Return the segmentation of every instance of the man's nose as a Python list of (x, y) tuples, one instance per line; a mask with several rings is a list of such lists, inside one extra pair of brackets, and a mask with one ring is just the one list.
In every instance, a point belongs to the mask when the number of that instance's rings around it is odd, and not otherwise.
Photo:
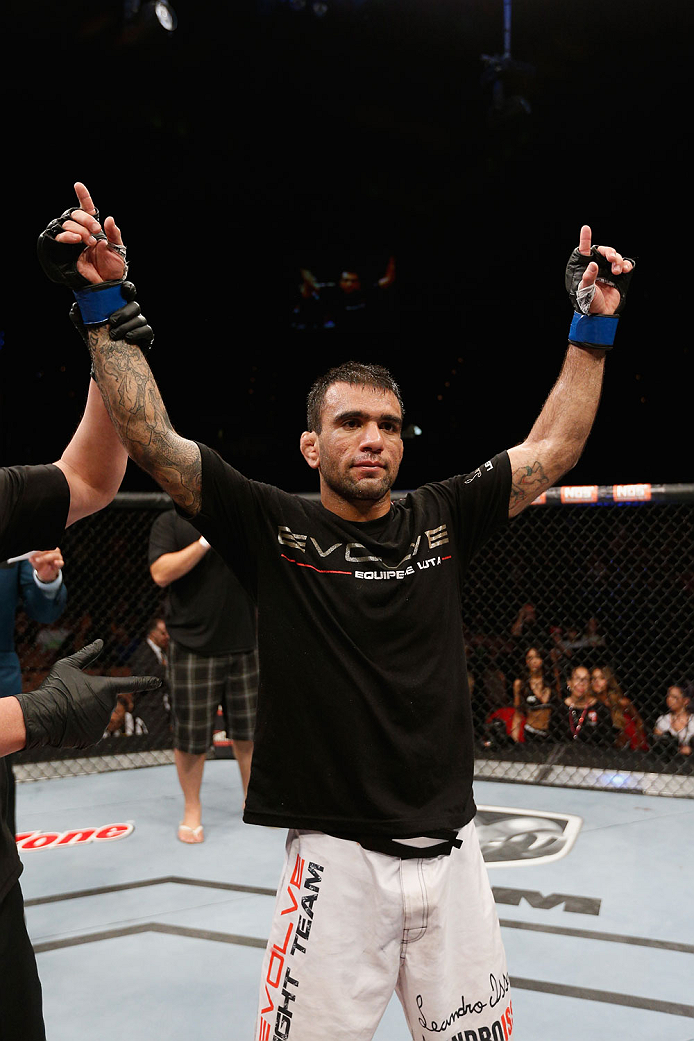
[(364, 425), (362, 440), (362, 447), (369, 447), (373, 450), (382, 449), (383, 445), (383, 441), (382, 432), (377, 422), (370, 422)]

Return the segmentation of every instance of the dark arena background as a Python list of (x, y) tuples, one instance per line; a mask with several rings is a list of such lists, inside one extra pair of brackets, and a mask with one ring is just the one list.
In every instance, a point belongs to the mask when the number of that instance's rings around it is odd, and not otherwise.
[[(298, 449), (307, 385), (326, 367), (352, 357), (386, 363), (401, 381), (407, 411), (401, 489), (467, 470), (525, 436), (560, 367), (570, 313), (562, 270), (583, 222), (638, 263), (615, 349), (608, 358), (604, 398), (584, 456), (566, 481), (582, 487), (645, 484), (668, 489), (661, 504), (539, 506), (512, 529), (519, 540), (485, 592), (464, 605), (480, 732), (488, 712), (509, 701), (524, 642), (509, 651), (512, 623), (527, 601), (538, 612), (533, 637), (548, 652), (573, 641), (575, 665), (587, 627), (602, 640), (586, 664), (613, 667), (649, 730), (662, 711), (668, 684), (692, 685), (691, 358), (688, 309), (691, 221), (686, 151), (690, 130), (690, 91), (686, 60), (690, 26), (666, 6), (655, 16), (649, 3), (565, 5), (538, 0), (424, 4), (417, 0), (263, 0), (223, 6), (176, 0), (174, 32), (158, 24), (151, 4), (81, 3), (12, 8), (7, 16), (27, 73), (6, 84), (13, 148), (8, 157), (7, 260), (3, 346), (0, 351), (2, 462), (40, 462), (57, 457), (80, 417), (88, 376), (86, 354), (67, 318), (69, 299), (43, 277), (35, 258), (35, 237), (48, 220), (73, 202), (72, 181), (85, 180), (104, 216), (113, 213), (129, 246), (132, 278), (157, 339), (149, 358), (179, 432), (208, 442), (248, 475), (302, 493), (316, 490)], [(126, 650), (106, 635), (110, 666), (121, 669), (159, 598), (143, 559), (151, 514), (144, 499), (131, 511), (139, 532), (128, 531), (122, 506), (66, 535), (71, 636), (88, 606), (101, 634), (117, 613)], [(123, 491), (154, 494), (153, 482), (130, 463)], [(88, 604), (94, 570), (100, 572), (99, 603)], [(555, 679), (562, 686), (570, 663), (566, 657)]]
[[(400, 382), (405, 404), (405, 452), (396, 493), (471, 470), (525, 438), (561, 368), (571, 313), (563, 273), (582, 226), (637, 262), (593, 430), (578, 466), (479, 551), (460, 603), (475, 724), (476, 830), (494, 886), (513, 989), (514, 1041), (592, 1041), (596, 1038), (692, 1041), (692, 899), (694, 757), (653, 733), (673, 684), (694, 704), (694, 468), (692, 464), (692, 4), (629, 0), (169, 0), (13, 1), (4, 10), (3, 138), (5, 279), (0, 316), (0, 466), (57, 460), (82, 415), (89, 379), (87, 352), (68, 318), (72, 295), (46, 280), (36, 258), (36, 236), (74, 200), (73, 182), (86, 183), (103, 218), (112, 213), (122, 231), (142, 310), (157, 334), (149, 359), (176, 430), (213, 447), (248, 477), (314, 496), (318, 483), (298, 452), (308, 386), (329, 367), (352, 358), (386, 364)], [(33, 751), (16, 754), (18, 836), (28, 929), (38, 960), (50, 1041), (224, 1038), (249, 1041), (285, 834), (242, 824), (243, 790), (221, 712), (203, 783), (205, 841), (192, 846), (176, 840), (181, 805), (166, 705), (159, 700), (160, 723), (131, 734), (109, 735), (84, 752)], [(96, 671), (127, 676), (164, 597), (148, 573), (150, 524), (171, 503), (132, 462), (114, 504), (67, 530), (61, 545), (68, 607), (56, 624), (41, 627), (20, 610), (15, 631), (25, 690), (35, 689), (55, 660), (98, 636), (106, 643)], [(539, 650), (558, 711), (573, 667), (610, 670), (615, 678), (600, 741), (514, 740), (513, 690), (531, 646)], [(394, 999), (374, 1035), (375, 1041), (400, 1041), (411, 1034)], [(435, 1032), (444, 1041), (470, 1041), (463, 1007)], [(309, 733), (304, 746), (287, 750), (286, 770), (312, 747)], [(345, 754), (360, 755), (345, 733)]]

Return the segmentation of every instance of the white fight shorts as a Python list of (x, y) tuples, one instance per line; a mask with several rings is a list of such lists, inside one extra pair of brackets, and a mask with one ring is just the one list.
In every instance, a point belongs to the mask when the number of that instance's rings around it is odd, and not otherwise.
[(448, 856), (406, 860), (365, 849), (357, 843), (318, 832), (293, 830), (288, 833), (285, 863), (263, 966), (254, 1041), (370, 1041), (395, 989), (414, 1041), (508, 1041), (512, 1036), (513, 1018), (507, 970), (497, 913), (473, 820), (458, 833), (463, 845)]

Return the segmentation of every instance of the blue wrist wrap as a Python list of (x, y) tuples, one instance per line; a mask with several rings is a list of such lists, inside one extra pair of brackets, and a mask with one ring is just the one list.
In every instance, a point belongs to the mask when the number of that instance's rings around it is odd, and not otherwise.
[(123, 307), (128, 302), (121, 290), (122, 282), (108, 282), (87, 287), (73, 292), (79, 307), (84, 325), (94, 325), (106, 323), (113, 313)]
[(569, 330), (569, 341), (577, 345), (592, 346), (604, 349), (610, 349), (614, 342), (619, 318), (615, 315), (585, 315), (575, 311)]

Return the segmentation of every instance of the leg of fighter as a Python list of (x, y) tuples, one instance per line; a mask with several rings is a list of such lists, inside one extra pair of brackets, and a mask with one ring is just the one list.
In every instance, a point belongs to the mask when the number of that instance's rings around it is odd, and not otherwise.
[(407, 911), (403, 955), (396, 991), (402, 1004), (412, 1036), (418, 1041), (422, 1038), (460, 1039), (464, 1041), (511, 1041), (513, 1032), (513, 1013), (505, 956), (495, 904), (476, 834), (474, 822), (470, 822), (459, 834), (464, 843), (448, 857), (403, 861), (402, 882)]

